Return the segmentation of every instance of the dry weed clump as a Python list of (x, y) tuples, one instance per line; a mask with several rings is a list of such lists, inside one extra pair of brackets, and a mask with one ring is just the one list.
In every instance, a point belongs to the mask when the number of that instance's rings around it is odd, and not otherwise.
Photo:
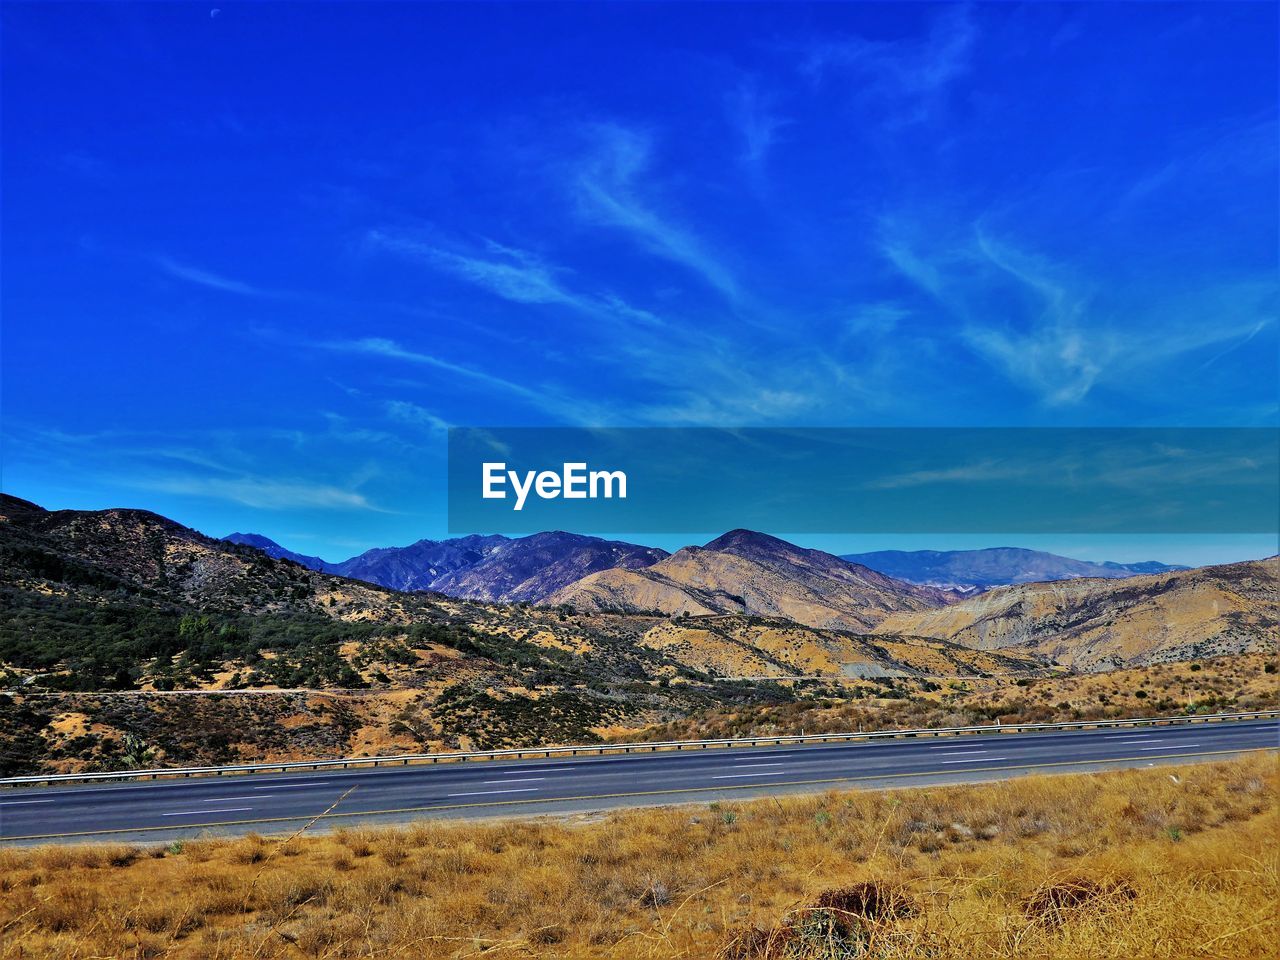
[(894, 938), (898, 921), (916, 915), (918, 909), (911, 895), (902, 888), (875, 881), (864, 881), (847, 887), (824, 891), (809, 905), (793, 909), (773, 930), (765, 931), (752, 927), (730, 938), (721, 949), (721, 960), (800, 960), (839, 960), (850, 957), (875, 956)]
[(0, 958), (174, 957), (210, 959), (386, 957), (429, 960), (477, 955), (573, 958), (773, 960), (989, 956), (1052, 958), (1259, 957), (1275, 955), (1280, 877), (1276, 756), (1269, 753), (1218, 763), (892, 792), (853, 792), (621, 812), (590, 822), (422, 823), (399, 829), (353, 828), (286, 838), (203, 839), (148, 848), (127, 845), (0, 849)]
[(1037, 889), (1024, 903), (1024, 912), (1031, 918), (1039, 922), (1059, 926), (1081, 910), (1097, 910), (1114, 909), (1123, 906), (1137, 897), (1137, 892), (1127, 880), (1108, 879), (1100, 880), (1088, 877), (1078, 877), (1070, 879), (1050, 882)]

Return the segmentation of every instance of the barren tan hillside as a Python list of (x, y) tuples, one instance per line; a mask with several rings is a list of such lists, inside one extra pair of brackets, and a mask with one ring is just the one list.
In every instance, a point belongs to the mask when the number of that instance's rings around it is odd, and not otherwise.
[(1033, 656), (972, 650), (949, 641), (910, 640), (807, 627), (783, 620), (766, 620), (755, 617), (718, 615), (660, 621), (644, 635), (640, 643), (692, 668), (725, 677), (743, 678), (798, 677), (867, 678), (902, 676), (959, 676), (1043, 672), (1048, 662)]
[(552, 594), (545, 602), (596, 611), (655, 611), (665, 614), (741, 613), (783, 619), (818, 628), (866, 632), (891, 611), (920, 611), (940, 605), (944, 600), (938, 592), (905, 584), (818, 551), (806, 550), (759, 535), (749, 535), (766, 543), (729, 541), (727, 535), (716, 542), (726, 549), (688, 547), (651, 566), (640, 570), (615, 569), (593, 574)]
[(1125, 666), (1276, 648), (1280, 598), (1280, 557), (1271, 559), (1115, 580), (1091, 579), (1009, 586), (935, 610), (892, 613), (876, 626), (874, 632), (944, 638), (979, 649), (1021, 649), (1038, 652), (1072, 668), (1091, 672)]

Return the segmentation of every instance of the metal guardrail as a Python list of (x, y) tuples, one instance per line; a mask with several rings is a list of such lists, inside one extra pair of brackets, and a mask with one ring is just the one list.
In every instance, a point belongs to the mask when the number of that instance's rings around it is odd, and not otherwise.
[(0, 779), (0, 787), (30, 784), (75, 783), (108, 780), (129, 780), (292, 771), (481, 760), (514, 759), (589, 754), (603, 755), (647, 751), (707, 749), (713, 747), (733, 747), (910, 738), (969, 733), (991, 733), (998, 734), (1058, 730), (1280, 718), (1280, 710), (1225, 714), (1070, 721), (1055, 723), (1001, 724), (959, 727), (715, 739), (711, 740), (639, 742), (515, 748), (484, 751), (341, 758), (324, 760), (269, 762), (237, 765), (98, 772), (78, 774), (42, 774)]

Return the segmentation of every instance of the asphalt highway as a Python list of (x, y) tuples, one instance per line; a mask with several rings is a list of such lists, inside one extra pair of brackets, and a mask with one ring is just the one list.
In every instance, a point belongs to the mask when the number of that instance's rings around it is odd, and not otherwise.
[(1004, 778), (1037, 772), (1064, 772), (1194, 761), (1280, 746), (1280, 722), (1265, 719), (1062, 732), (924, 737), (833, 744), (698, 750), (540, 760), (464, 762), (280, 774), (233, 775), (58, 787), (0, 788), (0, 841), (27, 843), (74, 839), (168, 840), (186, 835), (291, 832), (318, 815), (317, 829), (366, 822), (391, 823), (430, 817), (534, 816), (634, 806), (858, 787), (905, 786)]

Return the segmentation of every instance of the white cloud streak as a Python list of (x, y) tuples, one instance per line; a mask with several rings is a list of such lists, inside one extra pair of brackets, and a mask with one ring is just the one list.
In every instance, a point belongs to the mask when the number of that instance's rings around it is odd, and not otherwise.
[(652, 147), (648, 136), (616, 124), (605, 124), (592, 129), (596, 149), (579, 167), (574, 184), (580, 212), (589, 222), (621, 230), (635, 238), (640, 245), (651, 253), (689, 269), (730, 300), (737, 300), (740, 294), (739, 285), (728, 269), (718, 261), (692, 233), (662, 217), (640, 195), (640, 180), (650, 166)]
[(161, 256), (154, 259), (155, 263), (167, 274), (188, 283), (226, 293), (250, 297), (275, 297), (279, 294), (210, 271)]

